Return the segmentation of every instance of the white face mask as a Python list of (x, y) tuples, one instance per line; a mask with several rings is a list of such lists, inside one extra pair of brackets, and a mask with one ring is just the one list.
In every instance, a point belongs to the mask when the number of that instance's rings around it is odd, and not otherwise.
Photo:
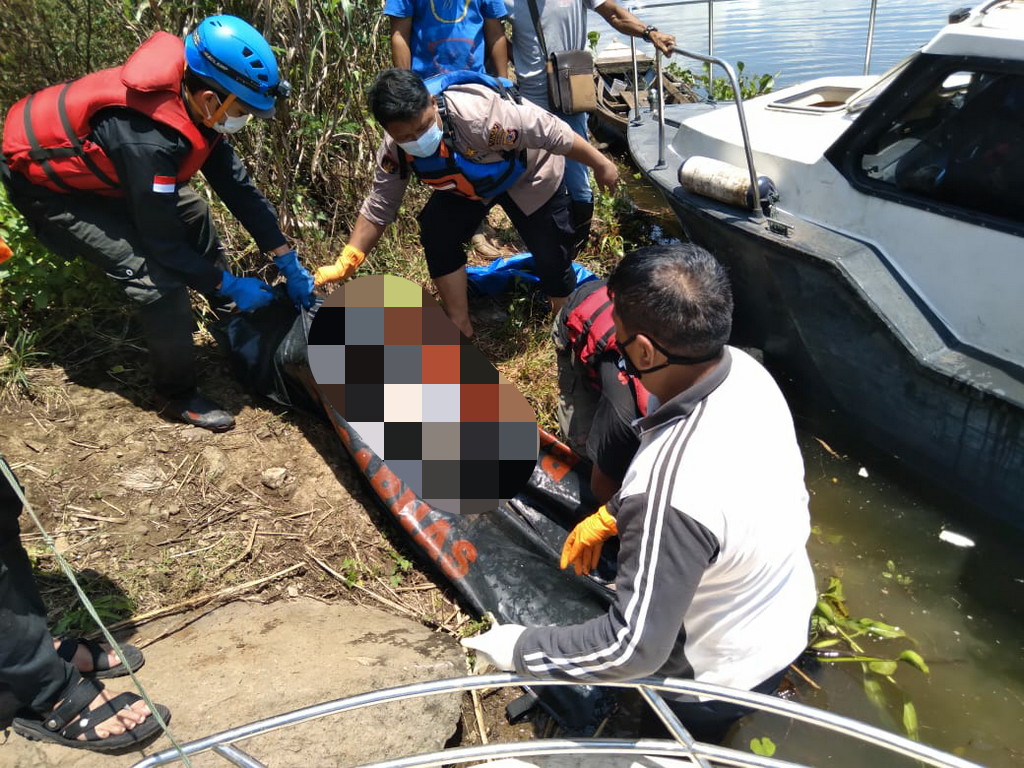
[(399, 147), (409, 154), (414, 156), (423, 158), (432, 156), (437, 150), (440, 144), (442, 137), (442, 131), (435, 120), (427, 130), (416, 139), (409, 142), (399, 143)]
[(232, 134), (237, 132), (246, 126), (252, 117), (251, 113), (240, 116), (225, 116), (222, 121), (213, 125), (212, 128), (217, 132), (223, 134)]
[[(252, 117), (252, 113), (247, 113), (241, 116), (233, 116), (225, 115), (221, 122), (215, 123), (210, 127), (215, 131), (221, 134), (233, 134), (239, 131), (246, 126)], [(206, 115), (207, 123), (213, 117), (209, 111), (208, 107), (204, 107)]]

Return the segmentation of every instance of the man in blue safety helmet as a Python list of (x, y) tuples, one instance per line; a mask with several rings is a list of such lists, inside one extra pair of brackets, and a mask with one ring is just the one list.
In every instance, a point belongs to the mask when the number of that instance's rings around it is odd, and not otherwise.
[(208, 206), (188, 185), (198, 171), (285, 277), (288, 296), (296, 305), (313, 305), (313, 281), (280, 228), (275, 209), (253, 183), (227, 137), (244, 127), (252, 116), (271, 118), (277, 99), (288, 95), (289, 84), (281, 79), (273, 51), (263, 35), (242, 19), (220, 14), (205, 19), (184, 39), (159, 31), (142, 44), (124, 64), (49, 87), (22, 99), (10, 109), (4, 126), (2, 175), (11, 199), (44, 245), (62, 257), (80, 256), (102, 268), (138, 307), (142, 333), (149, 350), (157, 404), (167, 415), (216, 432), (232, 428), (235, 419), (219, 405), (200, 394), (192, 339), (193, 323), (188, 287), (205, 295), (215, 311), (254, 311), (274, 300), (269, 286), (258, 278), (231, 275)]

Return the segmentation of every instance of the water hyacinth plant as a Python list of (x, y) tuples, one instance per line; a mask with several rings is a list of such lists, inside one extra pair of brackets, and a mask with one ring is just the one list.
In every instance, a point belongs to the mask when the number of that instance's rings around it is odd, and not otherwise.
[(821, 593), (811, 618), (809, 651), (822, 660), (838, 663), (856, 663), (862, 667), (864, 690), (870, 701), (883, 712), (889, 711), (890, 705), (885, 688), (896, 694), (902, 702), (900, 721), (905, 734), (916, 740), (919, 732), (916, 708), (894, 677), (901, 665), (910, 666), (925, 674), (929, 674), (929, 668), (923, 657), (914, 648), (903, 648), (897, 654), (871, 652), (878, 649), (873, 646), (870, 652), (862, 643), (874, 641), (901, 640), (912, 641), (902, 629), (875, 619), (851, 617), (845, 603), (842, 583), (839, 578), (831, 576), (827, 590)]

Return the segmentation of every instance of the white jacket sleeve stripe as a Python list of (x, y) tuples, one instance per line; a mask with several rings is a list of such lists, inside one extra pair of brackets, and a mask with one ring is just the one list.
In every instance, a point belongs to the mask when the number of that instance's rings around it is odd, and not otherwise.
[(542, 651), (524, 655), (523, 660), (531, 674), (541, 674), (557, 667), (567, 675), (583, 676), (626, 664), (631, 659), (643, 634), (648, 620), (651, 598), (656, 580), (665, 516), (670, 507), (672, 492), (683, 453), (706, 405), (703, 401), (687, 421), (684, 428), (675, 432), (658, 453), (650, 476), (656, 479), (647, 496), (647, 506), (644, 513), (641, 554), (632, 585), (632, 594), (624, 612), (625, 624), (617, 632), (614, 642), (607, 646), (581, 655), (552, 658)]

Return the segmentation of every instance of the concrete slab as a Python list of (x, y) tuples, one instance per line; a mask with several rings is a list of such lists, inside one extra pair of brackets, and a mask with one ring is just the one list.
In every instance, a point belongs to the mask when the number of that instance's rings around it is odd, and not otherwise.
[[(176, 739), (183, 743), (276, 714), (370, 690), (467, 674), (463, 653), (454, 640), (408, 620), (365, 607), (327, 604), (305, 598), (264, 604), (235, 602), (204, 616), (192, 624), (145, 649), (147, 663), (138, 676), (153, 700), (172, 709), (171, 729)], [(240, 742), (238, 746), (261, 761), (276, 768), (353, 765), (440, 748), (454, 732), (461, 712), (458, 693), (401, 703), (395, 703), (313, 721)], [(114, 756), (28, 741), (14, 734), (0, 748), (0, 764), (8, 768), (51, 766), (122, 768), (172, 746), (165, 736), (144, 749)], [(195, 768), (227, 765), (223, 758), (210, 754), (192, 759)], [(127, 690), (130, 679), (107, 680), (110, 690)], [(157, 637), (161, 628), (147, 625), (139, 637)], [(181, 616), (169, 620), (168, 626), (181, 624)]]

